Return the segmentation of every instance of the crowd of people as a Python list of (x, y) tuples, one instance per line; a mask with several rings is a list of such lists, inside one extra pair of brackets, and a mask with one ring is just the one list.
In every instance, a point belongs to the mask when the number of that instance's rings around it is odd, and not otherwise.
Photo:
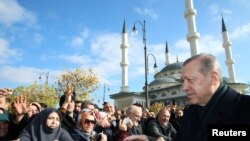
[(3, 141), (134, 141), (132, 140), (141, 141), (206, 141), (208, 134), (208, 125), (213, 124), (250, 124), (250, 112), (245, 112), (250, 105), (250, 96), (240, 94), (229, 87), (222, 83), (220, 66), (217, 59), (212, 54), (198, 54), (185, 61), (181, 70), (181, 77), (183, 81), (183, 91), (186, 92), (190, 105), (183, 109), (171, 105), (167, 105), (161, 109), (156, 114), (149, 111), (148, 109), (137, 103), (132, 104), (124, 111), (117, 109), (112, 103), (104, 102), (102, 109), (90, 101), (77, 101), (71, 89), (68, 88), (64, 95), (60, 97), (59, 104), (60, 107), (56, 109), (52, 107), (44, 108), (36, 101), (28, 103), (26, 97), (21, 95), (16, 97), (15, 101), (10, 101), (9, 96), (12, 92), (12, 89), (4, 88), (0, 89), (0, 140)]

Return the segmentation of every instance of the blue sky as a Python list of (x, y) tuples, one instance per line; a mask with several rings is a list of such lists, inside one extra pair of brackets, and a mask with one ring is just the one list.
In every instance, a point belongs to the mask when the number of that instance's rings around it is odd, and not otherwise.
[[(119, 92), (121, 84), (121, 69), (120, 65), (121, 57), (121, 34), (124, 17), (126, 19), (127, 31), (129, 34), (129, 91), (141, 91), (144, 84), (144, 64), (143, 49), (141, 28), (138, 24), (139, 33), (136, 37), (130, 34), (135, 20), (146, 21), (146, 32), (148, 53), (153, 53), (156, 57), (157, 63), (160, 71), (164, 66), (165, 60), (165, 42), (168, 41), (169, 48), (172, 62), (176, 61), (178, 55), (179, 61), (183, 61), (190, 56), (190, 51), (188, 42), (186, 41), (187, 29), (186, 19), (184, 17), (185, 5), (184, 0), (119, 0), (100, 1), (94, 0), (89, 1), (85, 0), (43, 0), (39, 1), (33, 0), (0, 0), (0, 87), (10, 87), (15, 88), (22, 85), (26, 86), (36, 81), (43, 84), (45, 80), (45, 74), (42, 80), (38, 79), (40, 73), (49, 72), (49, 83), (54, 84), (61, 72), (67, 69), (73, 69), (79, 67), (84, 69), (92, 67), (101, 80), (101, 88), (91, 96), (96, 100), (103, 95), (103, 84), (106, 83), (111, 91), (106, 92), (106, 99), (109, 100), (107, 95)], [(221, 13), (223, 13), (224, 18), (230, 38), (232, 42), (232, 51), (235, 62), (235, 68), (236, 78), (238, 82), (248, 83), (250, 80), (249, 70), (250, 50), (249, 46), (250, 42), (250, 0), (194, 0), (194, 6), (197, 11), (197, 15), (196, 19), (197, 29), (200, 34), (200, 52), (209, 52), (218, 57), (222, 65), (224, 76), (228, 77), (225, 61), (224, 49), (222, 46), (221, 23)], [(153, 81), (153, 58), (149, 59), (149, 81)]]

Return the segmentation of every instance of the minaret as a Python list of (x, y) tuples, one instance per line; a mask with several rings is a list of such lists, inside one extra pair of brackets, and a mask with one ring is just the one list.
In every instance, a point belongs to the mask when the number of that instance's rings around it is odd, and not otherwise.
[(170, 63), (170, 56), (168, 48), (168, 43), (166, 41), (166, 47), (165, 54), (166, 60), (165, 65), (169, 65)]
[(225, 64), (227, 65), (229, 75), (229, 79), (234, 83), (236, 82), (235, 76), (234, 65), (233, 67), (234, 61), (232, 57), (231, 48), (232, 43), (230, 42), (229, 37), (224, 21), (223, 16), (222, 18), (222, 32), (223, 40), (223, 44), (222, 44), (225, 50), (226, 58)]
[(188, 33), (186, 37), (187, 41), (189, 41), (190, 44), (191, 56), (193, 56), (197, 54), (198, 54), (198, 49), (197, 51), (198, 46), (198, 42), (200, 35), (197, 31), (196, 28), (196, 23), (195, 18), (196, 14), (197, 14), (195, 9), (193, 7), (193, 0), (185, 0), (186, 10), (184, 13), (185, 18), (187, 19), (188, 29)]
[(122, 51), (122, 60), (120, 64), (120, 65), (122, 69), (122, 81), (121, 92), (128, 92), (129, 87), (128, 86), (128, 64), (129, 66), (128, 57), (128, 46), (129, 48), (128, 39), (128, 35), (126, 31), (126, 22), (124, 18), (124, 21), (122, 33), (122, 43), (120, 47)]

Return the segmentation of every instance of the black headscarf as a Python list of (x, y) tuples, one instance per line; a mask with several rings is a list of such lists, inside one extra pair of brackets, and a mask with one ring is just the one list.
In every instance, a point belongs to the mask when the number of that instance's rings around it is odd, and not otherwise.
[[(68, 134), (66, 130), (65, 130), (60, 126), (57, 128), (51, 129), (53, 128), (48, 127), (46, 123), (49, 115), (54, 112), (58, 113), (56, 109), (51, 108), (47, 108), (43, 110), (37, 115), (35, 117), (31, 122), (30, 124), (26, 126), (24, 130), (20, 133), (19, 138), (22, 141), (52, 141), (56, 140), (61, 141), (73, 141), (69, 134)], [(60, 116), (59, 117), (60, 119)]]

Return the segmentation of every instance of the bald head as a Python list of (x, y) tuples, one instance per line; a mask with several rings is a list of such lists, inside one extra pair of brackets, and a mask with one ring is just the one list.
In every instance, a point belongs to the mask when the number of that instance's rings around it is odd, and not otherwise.
[(142, 114), (142, 108), (138, 106), (134, 105), (131, 105), (131, 107), (130, 105), (126, 111), (126, 115), (135, 123), (135, 122), (139, 122), (141, 120)]

